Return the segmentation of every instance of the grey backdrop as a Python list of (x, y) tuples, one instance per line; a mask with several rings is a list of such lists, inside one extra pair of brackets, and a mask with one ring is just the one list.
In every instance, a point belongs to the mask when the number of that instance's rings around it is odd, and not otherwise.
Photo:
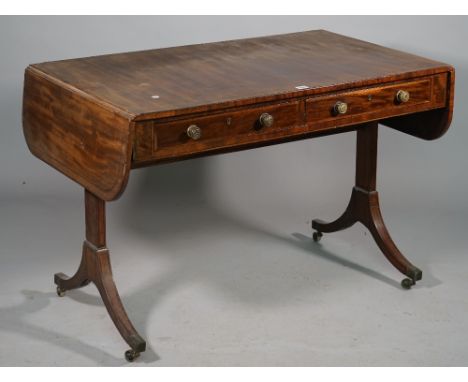
[[(52, 274), (60, 270), (72, 273), (78, 261), (82, 236), (82, 189), (31, 155), (24, 142), (21, 125), (22, 71), (31, 63), (118, 52), (165, 47), (322, 28), (452, 64), (456, 67), (455, 111), (451, 129), (442, 139), (429, 143), (382, 127), (380, 133), (378, 182), (384, 217), (399, 247), (426, 272), (420, 288), (404, 294), (397, 288), (401, 276), (387, 263), (361, 227), (327, 237), (320, 248), (309, 242), (311, 217), (334, 218), (345, 208), (353, 184), (355, 135), (351, 133), (138, 170), (131, 174), (128, 189), (122, 198), (109, 206), (109, 240), (116, 277), (131, 317), (152, 345), (144, 361), (157, 364), (296, 364), (307, 365), (318, 364), (462, 364), (466, 360), (459, 331), (467, 332), (466, 306), (461, 293), (465, 287), (468, 210), (467, 108), (462, 104), (468, 97), (468, 54), (465, 48), (468, 35), (468, 17), (341, 17), (335, 16), (271, 17), (0, 17), (0, 256), (0, 311), (0, 339), (0, 364), (120, 364), (124, 346), (104, 314), (94, 291), (76, 292), (58, 302), (53, 293)], [(419, 302), (429, 310), (407, 322), (401, 315), (391, 320), (402, 320), (401, 342), (388, 346), (395, 339), (394, 327), (382, 325), (402, 299), (412, 307)], [(374, 334), (385, 329), (389, 335), (362, 342), (366, 326), (354, 327), (345, 318), (361, 310), (351, 322), (361, 322), (373, 312)], [(330, 313), (303, 323), (294, 321), (306, 311), (292, 313), (291, 300), (303, 308)], [(431, 316), (438, 295), (440, 300), (439, 312), (460, 312), (452, 318)], [(327, 264), (297, 259), (311, 252)], [(317, 302), (306, 299), (319, 291), (327, 292)], [(370, 290), (367, 300), (345, 305)], [(89, 326), (103, 319), (94, 338)], [(206, 308), (214, 294), (219, 310)], [(417, 345), (408, 334), (418, 330), (421, 324)], [(166, 309), (160, 305), (165, 298), (175, 305)], [(191, 283), (204, 286), (198, 295)], [(317, 328), (307, 326), (317, 318)]]

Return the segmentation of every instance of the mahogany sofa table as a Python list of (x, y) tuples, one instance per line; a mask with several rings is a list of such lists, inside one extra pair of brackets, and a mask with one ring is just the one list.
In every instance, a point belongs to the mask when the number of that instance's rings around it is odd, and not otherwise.
[(340, 230), (359, 222), (368, 228), (385, 257), (405, 276), (401, 286), (409, 288), (422, 278), (422, 272), (405, 258), (393, 242), (382, 220), (376, 188), (376, 171), (378, 124), (427, 140), (439, 138), (448, 128), (452, 117), (454, 88), (454, 69), (449, 65), (322, 30), (282, 35), (74, 59), (30, 65), (25, 72), (23, 108), (23, 129), (28, 146), (32, 153), (85, 188), (85, 212), (86, 234), (80, 266), (72, 278), (57, 272), (55, 279), (58, 295), (94, 282), (113, 321), (130, 348), (125, 354), (129, 362), (146, 349), (146, 342), (136, 331), (126, 313), (113, 280), (106, 240), (105, 202), (117, 199), (125, 189), (131, 169), (200, 156), (252, 148), (296, 140), (352, 131), (357, 131), (356, 177), (349, 204), (342, 216), (330, 223), (315, 219), (312, 223), (316, 242), (326, 233)]

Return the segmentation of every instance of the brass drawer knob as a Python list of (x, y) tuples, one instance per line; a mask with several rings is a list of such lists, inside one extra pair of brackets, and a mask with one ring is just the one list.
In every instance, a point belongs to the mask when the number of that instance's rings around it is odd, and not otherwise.
[(267, 113), (264, 113), (260, 115), (259, 120), (261, 126), (264, 127), (270, 127), (272, 126), (274, 122), (274, 118), (271, 114)]
[(410, 98), (410, 95), (408, 91), (402, 90), (398, 90), (398, 91), (396, 94), (396, 98), (397, 102), (402, 103), (408, 102)]
[(341, 101), (337, 101), (339, 102), (336, 102), (333, 109), (335, 113), (335, 114), (339, 115), (346, 114), (348, 110), (348, 106), (347, 103)]
[(200, 127), (199, 127), (196, 125), (190, 125), (187, 129), (186, 134), (187, 132), (187, 136), (194, 140), (196, 140), (200, 139), (202, 134), (201, 131)]

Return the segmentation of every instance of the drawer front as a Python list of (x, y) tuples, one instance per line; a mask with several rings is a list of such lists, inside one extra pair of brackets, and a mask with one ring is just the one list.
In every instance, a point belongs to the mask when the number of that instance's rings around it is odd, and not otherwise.
[[(438, 107), (444, 107), (446, 101), (445, 97), (446, 91), (447, 75), (443, 74), (423, 78), (416, 80), (388, 85), (343, 92), (330, 95), (310, 98), (306, 101), (307, 122), (314, 130), (326, 129), (332, 127), (337, 127), (416, 112)], [(342, 108), (342, 114), (339, 113), (339, 103)], [(398, 98), (398, 94), (402, 94), (401, 99)], [(405, 92), (409, 99), (404, 98)]]
[[(302, 139), (315, 133), (324, 134), (336, 132), (335, 128), (351, 126), (371, 121), (385, 119), (391, 117), (445, 107), (447, 99), (447, 73), (379, 86), (363, 88), (324, 95), (312, 96), (280, 103), (257, 106), (201, 116), (197, 115), (183, 118), (142, 121), (135, 123), (135, 137), (133, 155), (133, 166), (137, 167), (157, 162), (181, 159), (196, 155), (213, 152), (226, 152), (249, 147), (262, 146), (291, 139)], [(274, 120), (272, 126), (261, 126), (260, 121), (262, 114), (270, 115)], [(335, 111), (335, 106), (338, 102), (345, 103), (347, 107), (345, 113), (341, 114)], [(404, 91), (410, 97), (406, 100), (397, 98), (398, 91)], [(189, 128), (194, 129), (194, 134), (187, 133)]]
[[(134, 161), (160, 160), (186, 156), (198, 153), (227, 148), (234, 146), (253, 144), (304, 131), (305, 116), (304, 101), (302, 100), (240, 110), (212, 115), (175, 120), (138, 123), (136, 127), (136, 137), (134, 155)], [(260, 119), (263, 114), (271, 116), (274, 120), (271, 126), (261, 124)], [(189, 136), (188, 129), (195, 126), (195, 131), (201, 134), (198, 139), (194, 139)]]

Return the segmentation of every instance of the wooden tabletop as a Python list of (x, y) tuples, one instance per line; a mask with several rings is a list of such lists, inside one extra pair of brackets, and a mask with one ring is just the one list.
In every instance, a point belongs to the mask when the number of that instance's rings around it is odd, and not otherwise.
[[(446, 71), (449, 65), (322, 30), (289, 34), (178, 47), (99, 56), (35, 64), (32, 68), (86, 96), (128, 115), (132, 119), (156, 118), (246, 104), (319, 93), (348, 87), (380, 83)], [(301, 90), (297, 86), (307, 87)]]

